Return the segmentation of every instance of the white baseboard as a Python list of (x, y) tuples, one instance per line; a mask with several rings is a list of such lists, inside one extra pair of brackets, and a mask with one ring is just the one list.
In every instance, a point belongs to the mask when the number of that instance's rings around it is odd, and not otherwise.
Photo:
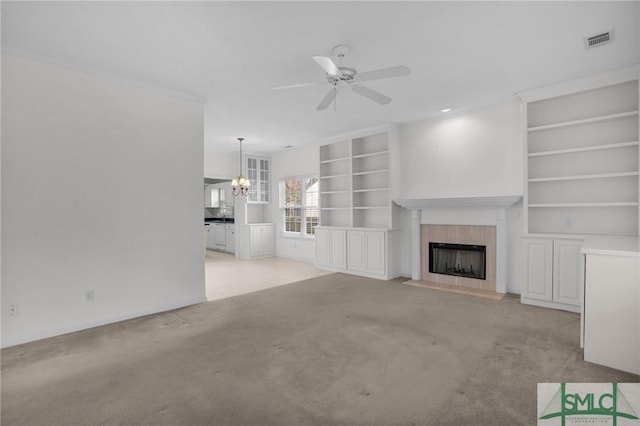
[(276, 254), (276, 257), (291, 260), (302, 262), (310, 264), (315, 264), (315, 259), (304, 258), (300, 257), (293, 256), (289, 256), (278, 254)]
[(2, 341), (2, 348), (10, 347), (43, 339), (62, 335), (89, 329), (149, 315), (168, 311), (206, 302), (206, 296), (201, 297), (186, 299), (182, 301), (165, 304), (152, 308), (148, 308), (131, 314), (119, 315), (98, 320), (82, 322), (72, 326), (39, 331), (15, 338)]

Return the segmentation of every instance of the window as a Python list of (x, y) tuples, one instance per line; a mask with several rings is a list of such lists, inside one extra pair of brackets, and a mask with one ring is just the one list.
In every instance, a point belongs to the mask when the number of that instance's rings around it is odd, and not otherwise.
[(302, 178), (288, 179), (280, 181), (280, 206), (283, 212), (284, 222), (284, 232), (309, 237), (314, 236), (316, 228), (319, 224), (319, 178)]

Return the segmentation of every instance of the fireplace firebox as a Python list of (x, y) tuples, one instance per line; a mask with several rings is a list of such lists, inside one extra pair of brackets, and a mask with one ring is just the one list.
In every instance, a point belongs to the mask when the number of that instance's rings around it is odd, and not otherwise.
[(456, 244), (435, 242), (429, 242), (429, 272), (432, 273), (456, 276), (486, 280), (486, 246), (479, 245)]

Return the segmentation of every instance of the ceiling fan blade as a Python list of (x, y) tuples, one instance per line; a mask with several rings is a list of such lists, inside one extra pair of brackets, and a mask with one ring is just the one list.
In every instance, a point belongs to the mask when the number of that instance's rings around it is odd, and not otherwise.
[(397, 66), (369, 71), (364, 72), (356, 74), (356, 80), (362, 82), (374, 80), (381, 79), (396, 77), (405, 76), (409, 75), (411, 71), (408, 67), (401, 65), (402, 66)]
[(356, 85), (351, 86), (353, 91), (363, 96), (368, 98), (373, 101), (383, 105), (391, 102), (391, 98), (365, 86), (356, 84)]
[(296, 88), (317, 86), (322, 84), (324, 83), (302, 83), (300, 84), (295, 84), (282, 86), (274, 87), (273, 86), (272, 90), (279, 90)]
[(336, 87), (332, 87), (322, 100), (318, 105), (316, 109), (318, 111), (326, 109), (331, 103), (335, 98), (337, 90)]
[(329, 75), (336, 76), (340, 74), (339, 68), (337, 66), (330, 58), (321, 56), (314, 56), (313, 58)]

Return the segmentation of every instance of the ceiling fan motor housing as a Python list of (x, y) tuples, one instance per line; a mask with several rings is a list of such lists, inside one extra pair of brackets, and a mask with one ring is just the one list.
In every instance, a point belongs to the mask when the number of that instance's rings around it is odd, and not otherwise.
[(338, 67), (340, 74), (336, 75), (326, 74), (327, 81), (331, 84), (338, 84), (339, 82), (352, 83), (354, 80), (354, 76), (358, 73), (355, 69), (344, 67)]

